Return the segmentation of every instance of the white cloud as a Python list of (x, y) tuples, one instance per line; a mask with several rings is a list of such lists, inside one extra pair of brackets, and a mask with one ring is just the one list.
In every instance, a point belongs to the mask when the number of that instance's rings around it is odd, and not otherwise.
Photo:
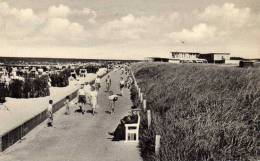
[(51, 19), (50, 19), (46, 22), (46, 26), (42, 29), (42, 33), (47, 37), (52, 37), (57, 39), (64, 38), (64, 39), (70, 37), (70, 38), (74, 38), (80, 36), (83, 32), (84, 34), (84, 27), (77, 23), (71, 22), (67, 19), (61, 18), (53, 18)]
[(95, 11), (88, 8), (84, 8), (81, 10), (72, 9), (67, 6), (61, 4), (57, 6), (50, 6), (48, 9), (48, 17), (59, 18), (66, 18), (75, 16), (84, 17), (85, 20), (86, 18), (88, 22), (92, 24), (96, 23), (97, 13)]
[(208, 41), (216, 36), (216, 28), (212, 26), (206, 25), (208, 24), (200, 23), (202, 24), (195, 25), (191, 30), (185, 29), (179, 32), (173, 32), (169, 34), (169, 37), (173, 39), (177, 42), (183, 41), (194, 42), (203, 42)]
[(99, 31), (98, 36), (101, 39), (126, 41), (129, 40), (148, 39), (161, 38), (164, 33), (168, 30), (174, 28), (175, 23), (179, 18), (179, 13), (175, 12), (172, 13), (158, 16), (137, 16), (130, 14), (127, 15), (115, 20), (110, 21), (104, 24)]
[(88, 16), (88, 22), (92, 24), (96, 23), (97, 14), (96, 11), (92, 10), (88, 8), (83, 8), (83, 10), (78, 14), (83, 14), (84, 16)]
[[(100, 13), (84, 6), (81, 8), (73, 8), (63, 4), (47, 6), (45, 10), (38, 10), (37, 12), (31, 8), (20, 8), (9, 5), (7, 2), (0, 2), (0, 44), (2, 52), (4, 44), (10, 46), (10, 50), (14, 47), (34, 48), (32, 47), (41, 48), (50, 47), (50, 53), (52, 48), (58, 47), (60, 51), (65, 52), (67, 48), (72, 47), (69, 53), (72, 51), (80, 52), (74, 48), (92, 48), (97, 53), (105, 53), (110, 51), (109, 56), (113, 53), (130, 53), (133, 55), (139, 53), (166, 53), (173, 48), (179, 47), (180, 50), (189, 50), (189, 47), (194, 47), (194, 50), (201, 49), (209, 49), (214, 51), (217, 47), (224, 52), (227, 50), (233, 51), (237, 51), (244, 49), (254, 54), (260, 50), (258, 43), (260, 40), (260, 14), (249, 8), (240, 8), (232, 3), (226, 3), (222, 5), (211, 5), (200, 11), (194, 9), (189, 12), (186, 10), (180, 10), (177, 12), (166, 11), (162, 13), (152, 12), (146, 12), (142, 15), (139, 15), (145, 12), (133, 12), (126, 10), (130, 13), (118, 18), (114, 13), (104, 12), (104, 8), (100, 8)], [(82, 56), (89, 50), (83, 50)], [(181, 41), (188, 42), (182, 45)], [(119, 12), (119, 15), (126, 12)]]
[(48, 9), (48, 16), (51, 17), (58, 18), (56, 17), (60, 18), (64, 18), (68, 16), (70, 13), (71, 15), (71, 9), (67, 6), (61, 4), (58, 6), (50, 6)]
[(249, 24), (250, 19), (251, 15), (251, 11), (250, 8), (236, 8), (236, 6), (232, 3), (226, 3), (222, 6), (212, 5), (207, 7), (203, 12), (199, 14), (199, 16), (200, 20), (205, 21), (205, 22), (217, 25), (223, 28), (223, 27), (227, 28), (234, 27), (242, 27)]
[(69, 18), (70, 15), (78, 14), (82, 14), (81, 16), (89, 14), (95, 11), (89, 10), (87, 14), (86, 10), (88, 9), (78, 10), (72, 10), (68, 7), (63, 5), (49, 7), (47, 12), (36, 14), (31, 8), (21, 9), (11, 7), (8, 3), (4, 2), (0, 2), (0, 28), (1, 26), (0, 35), (0, 40), (5, 42), (19, 45), (24, 44), (32, 45), (37, 44), (45, 45), (47, 41), (47, 44), (76, 44), (82, 42), (89, 34), (84, 28), (84, 26), (76, 22), (71, 21)]
[(41, 18), (35, 14), (33, 10), (29, 8), (23, 9), (19, 9), (10, 7), (8, 3), (4, 2), (0, 2), (0, 28), (1, 26), (0, 35), (1, 35), (0, 39), (20, 39), (29, 34), (37, 30), (37, 29), (43, 22)]
[(119, 19), (108, 22), (103, 25), (100, 30), (98, 34), (99, 38), (104, 39), (120, 40), (125, 39), (132, 39), (130, 40), (136, 39), (140, 39), (142, 34), (143, 34), (147, 31), (145, 29), (148, 25), (148, 24), (152, 22), (153, 18), (154, 17), (136, 17), (131, 14), (129, 14)]
[(186, 27), (178, 32), (173, 29), (173, 31), (166, 35), (176, 42), (186, 41), (192, 43), (201, 44), (205, 45), (205, 43), (210, 46), (216, 46), (216, 44), (225, 46), (229, 45), (230, 47), (234, 48), (235, 44), (239, 44), (243, 43), (247, 44), (251, 43), (255, 43), (259, 37), (260, 30), (259, 29), (260, 21), (257, 21), (259, 13), (253, 13), (250, 8), (244, 7), (246, 8), (240, 8), (236, 7), (233, 3), (225, 3), (220, 6), (215, 5), (211, 5), (205, 8), (203, 11), (196, 14), (192, 17), (189, 18), (192, 19), (191, 27)]

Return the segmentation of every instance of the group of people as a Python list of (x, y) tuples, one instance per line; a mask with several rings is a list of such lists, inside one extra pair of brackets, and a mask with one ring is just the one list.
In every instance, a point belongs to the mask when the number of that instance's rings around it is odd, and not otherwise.
[[(87, 112), (87, 106), (90, 106), (92, 110), (91, 111), (91, 112), (94, 116), (96, 113), (96, 109), (98, 105), (98, 94), (99, 90), (101, 87), (101, 77), (99, 76), (97, 76), (94, 83), (85, 82), (84, 84), (81, 84), (80, 88), (77, 93), (77, 100), (76, 105), (78, 106), (81, 113), (84, 114)], [(49, 100), (49, 104), (47, 110), (47, 118), (48, 116), (47, 126), (52, 126), (53, 124), (53, 110), (52, 108), (53, 104), (53, 100)], [(70, 114), (71, 108), (73, 106), (70, 96), (66, 96), (64, 104), (65, 106), (65, 114), (68, 115)]]
[(83, 83), (78, 91), (78, 102), (77, 102), (79, 106), (82, 113), (83, 115), (86, 111), (87, 107), (87, 105), (90, 105), (92, 109), (92, 114), (95, 115), (97, 106), (98, 96), (98, 92), (100, 87), (100, 83), (96, 83), (95, 86), (92, 85), (88, 83), (85, 83), (84, 85)]
[[(94, 82), (94, 83), (85, 82), (84, 84), (81, 84), (80, 89), (79, 89), (77, 94), (78, 96), (76, 105), (79, 107), (79, 111), (83, 114), (87, 113), (87, 108), (91, 106), (91, 112), (93, 116), (97, 113), (96, 110), (98, 106), (98, 94), (100, 90), (101, 86), (101, 78), (102, 77), (98, 76), (97, 77)], [(120, 93), (118, 94), (114, 93), (111, 89), (112, 81), (111, 76), (108, 74), (105, 80), (105, 84), (106, 84), (105, 90), (108, 94), (108, 103), (109, 111), (110, 115), (115, 113), (115, 108), (117, 100), (118, 102), (119, 96), (123, 96), (123, 90), (125, 87), (129, 88), (133, 81), (131, 77), (127, 75), (126, 75), (126, 79), (124, 79), (123, 74), (127, 74), (127, 73), (122, 72), (121, 75), (119, 82), (119, 87)], [(47, 111), (48, 122), (48, 126), (52, 126), (53, 120), (52, 107), (53, 101), (51, 100), (50, 99), (49, 104)], [(66, 110), (65, 114), (69, 115), (70, 113), (70, 109), (73, 105), (70, 101), (72, 100), (71, 99), (68, 95), (65, 102)]]
[[(96, 109), (98, 105), (98, 93), (101, 87), (101, 77), (97, 77), (97, 78), (93, 84), (86, 82), (87, 83), (81, 85), (79, 90), (78, 91), (77, 105), (82, 113), (83, 115), (86, 111), (88, 106), (92, 107), (91, 108), (91, 112), (94, 116), (96, 113)], [(125, 79), (124, 80), (123, 74), (127, 74), (128, 73), (124, 73), (122, 70), (121, 75), (119, 82), (119, 87), (120, 93), (118, 94), (115, 93), (111, 90), (112, 80), (109, 74), (106, 78), (105, 81), (105, 90), (108, 94), (108, 106), (111, 114), (115, 113), (115, 105), (119, 98), (119, 96), (123, 96), (123, 89), (126, 88), (130, 88), (133, 81), (132, 77), (128, 75), (126, 75)], [(114, 131), (115, 132), (109, 132), (109, 134), (113, 136), (112, 142), (113, 141), (117, 141), (124, 140), (125, 138), (125, 124), (137, 123), (138, 117), (138, 116), (135, 110), (133, 109), (137, 108), (133, 106), (132, 109), (127, 116), (123, 117), (117, 127)], [(48, 119), (47, 126), (53, 126), (53, 112), (52, 110), (53, 102), (54, 101), (50, 100), (49, 105), (47, 109), (47, 115)], [(70, 113), (70, 107), (73, 106), (70, 96), (67, 96), (64, 104), (66, 109), (65, 114), (69, 115)]]

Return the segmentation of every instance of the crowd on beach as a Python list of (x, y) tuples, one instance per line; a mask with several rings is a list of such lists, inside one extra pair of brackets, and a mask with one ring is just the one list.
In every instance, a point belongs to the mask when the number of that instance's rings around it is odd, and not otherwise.
[[(57, 65), (55, 66), (45, 65), (34, 67), (36, 66), (20, 66), (4, 65), (0, 66), (0, 103), (5, 103), (5, 97), (18, 98), (29, 98), (44, 97), (49, 95), (49, 87), (64, 87), (68, 86), (70, 81), (76, 80), (78, 81), (80, 76), (81, 78), (83, 73), (80, 73), (81, 69), (85, 71), (84, 76), (85, 78), (87, 73), (95, 73), (99, 72), (99, 70), (103, 71), (104, 69), (108, 70), (110, 66), (107, 64), (97, 64), (87, 63), (89, 64), (75, 65), (72, 64), (68, 65)], [(27, 85), (29, 84), (35, 84), (35, 86)], [(42, 88), (37, 88), (40, 86)]]
[[(71, 113), (72, 107), (77, 107), (77, 111), (82, 113), (82, 115), (86, 114), (87, 112), (92, 114), (94, 117), (97, 113), (96, 110), (99, 106), (100, 99), (98, 96), (101, 89), (101, 76), (97, 76), (94, 82), (86, 82), (81, 85), (77, 93), (76, 103), (72, 102), (70, 96), (67, 96), (64, 104), (65, 106), (65, 115), (70, 115)], [(116, 104), (119, 99), (124, 96), (124, 88), (130, 88), (133, 83), (133, 79), (130, 74), (130, 70), (128, 66), (121, 67), (114, 68), (114, 72), (120, 72), (120, 80), (113, 80), (110, 74), (105, 75), (105, 83), (104, 92), (108, 93), (108, 108), (105, 109), (107, 113), (111, 114), (115, 114), (116, 110)], [(131, 111), (128, 116), (124, 117), (120, 122), (120, 123), (114, 132), (108, 134), (115, 136), (114, 137), (113, 141), (123, 140), (125, 136), (125, 129), (124, 124), (128, 123), (137, 122), (136, 113)], [(54, 119), (53, 118), (53, 110), (52, 112), (53, 101), (49, 99), (49, 104), (47, 110), (47, 119), (48, 117), (47, 126), (52, 128)], [(120, 92), (121, 93), (114, 93), (116, 92), (111, 90), (111, 85), (116, 83)]]

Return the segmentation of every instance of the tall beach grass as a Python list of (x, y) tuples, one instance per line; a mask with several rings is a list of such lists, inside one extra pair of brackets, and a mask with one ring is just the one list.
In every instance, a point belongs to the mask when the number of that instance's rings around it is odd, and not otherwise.
[[(257, 154), (257, 141), (259, 141), (260, 99), (260, 69), (244, 69), (240, 68), (211, 65), (177, 65), (165, 63), (137, 63), (131, 67), (147, 102), (147, 107), (152, 111), (152, 125), (148, 130), (146, 117), (145, 113), (142, 114), (141, 133), (139, 145), (141, 149), (141, 154), (145, 161), (153, 160), (170, 161), (216, 161), (239, 160), (243, 161), (252, 160), (256, 160)], [(156, 133), (162, 136), (159, 155), (154, 155), (154, 141)], [(137, 104), (136, 90), (132, 88), (132, 100)]]

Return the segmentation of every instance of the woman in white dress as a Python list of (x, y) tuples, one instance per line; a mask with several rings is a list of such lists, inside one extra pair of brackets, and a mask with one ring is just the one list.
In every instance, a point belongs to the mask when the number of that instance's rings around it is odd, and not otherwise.
[(122, 76), (120, 79), (119, 85), (120, 91), (120, 95), (123, 96), (123, 89), (125, 85), (125, 82)]
[(96, 89), (95, 90), (95, 86), (94, 88), (92, 85), (90, 94), (92, 109), (92, 114), (94, 115), (96, 113), (97, 103), (98, 97), (98, 93)]
[(99, 90), (101, 87), (101, 80), (100, 76), (96, 76), (98, 77), (95, 79), (95, 86), (97, 91), (99, 91)]

